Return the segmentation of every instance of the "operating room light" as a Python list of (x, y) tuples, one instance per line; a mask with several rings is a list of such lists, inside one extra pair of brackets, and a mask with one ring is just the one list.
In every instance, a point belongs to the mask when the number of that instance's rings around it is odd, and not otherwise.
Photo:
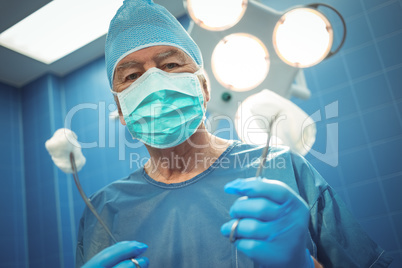
[(184, 2), (187, 8), (189, 14), (194, 21), (199, 25), (207, 30), (218, 31), (224, 30), (229, 28), (235, 25), (239, 21), (240, 21), (247, 7), (247, 0), (188, 0)]
[(243, 33), (239, 33), (235, 34), (232, 34), (222, 39), (215, 48), (212, 55), (212, 69), (215, 76), (219, 82), (225, 87), (234, 91), (245, 91), (250, 90), (258, 86), (266, 77), (268, 73), (270, 64), (268, 50), (259, 39), (251, 35)]
[(106, 34), (111, 19), (124, 0), (54, 0), (45, 6), (5, 31), (0, 34), (0, 45), (47, 64), (50, 64)]
[(310, 67), (317, 64), (327, 57), (332, 46), (333, 38), (333, 30), (328, 20), (323, 14), (316, 10), (311, 8), (296, 8), (284, 14), (275, 27), (273, 37), (273, 41), (275, 49), (278, 55), (283, 61), (292, 66), (300, 68)]

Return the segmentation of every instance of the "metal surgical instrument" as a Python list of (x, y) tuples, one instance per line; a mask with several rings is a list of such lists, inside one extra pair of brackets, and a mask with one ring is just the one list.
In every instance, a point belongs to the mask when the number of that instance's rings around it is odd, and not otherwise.
[[(118, 243), (116, 239), (98, 213), (92, 204), (89, 198), (88, 198), (83, 190), (79, 180), (75, 161), (74, 155), (71, 151), (70, 154), (70, 161), (73, 173), (73, 177), (78, 190), (85, 203), (90, 210), (94, 215), (105, 230), (113, 241), (114, 243)], [(131, 261), (135, 264), (136, 268), (141, 268), (141, 267), (136, 259), (131, 259)]]
[[(268, 136), (267, 137), (266, 145), (265, 146), (260, 157), (260, 162), (255, 176), (257, 179), (261, 179), (261, 173), (264, 166), (266, 162), (266, 159), (268, 155), (270, 147), (270, 142), (272, 135), (272, 130), (274, 123), (278, 117), (279, 113), (276, 114), (276, 115), (272, 117), (272, 119), (269, 124), (269, 128), (267, 132)], [(235, 233), (240, 221), (240, 218), (234, 222), (232, 226), (231, 231), (229, 238), (230, 242), (232, 243), (236, 241)]]

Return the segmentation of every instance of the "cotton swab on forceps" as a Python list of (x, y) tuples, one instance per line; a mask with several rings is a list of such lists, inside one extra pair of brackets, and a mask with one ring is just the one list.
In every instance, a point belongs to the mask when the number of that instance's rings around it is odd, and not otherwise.
[(81, 149), (81, 145), (77, 142), (77, 135), (72, 131), (66, 128), (62, 128), (57, 130), (52, 137), (52, 138), (45, 142), (45, 146), (51, 156), (54, 163), (58, 167), (65, 173), (72, 173), (75, 183), (79, 192), (85, 203), (112, 239), (115, 244), (117, 241), (97, 212), (83, 190), (78, 177), (78, 172), (85, 164), (86, 160), (82, 153)]
[[(271, 121), (269, 124), (269, 128), (267, 132), (267, 141), (265, 146), (260, 157), (260, 161), (255, 177), (260, 180), (262, 180), (261, 176), (262, 170), (266, 162), (266, 159), (268, 155), (270, 147), (270, 142), (272, 135), (273, 130), (273, 126), (278, 117), (279, 113), (278, 113), (274, 116), (273, 116)], [(237, 219), (232, 225), (230, 234), (229, 239), (230, 242), (233, 243), (236, 241), (235, 234), (237, 228), (240, 221), (240, 219)]]
[[(85, 203), (90, 210), (94, 215), (110, 237), (113, 240), (114, 244), (118, 242), (110, 230), (100, 216), (83, 190), (78, 177), (78, 172), (84, 165), (86, 161), (82, 153), (81, 148), (77, 140), (77, 135), (69, 129), (59, 129), (54, 133), (53, 137), (46, 142), (45, 146), (51, 156), (56, 166), (60, 168), (63, 172), (68, 173), (72, 173), (75, 183), (80, 194)], [(136, 268), (141, 268), (137, 260), (131, 258), (131, 261), (135, 264)], [(77, 156), (79, 167), (77, 168), (75, 156)]]

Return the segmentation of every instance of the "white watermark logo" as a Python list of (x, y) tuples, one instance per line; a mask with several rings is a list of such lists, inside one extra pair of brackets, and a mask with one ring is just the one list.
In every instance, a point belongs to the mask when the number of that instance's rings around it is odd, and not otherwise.
[[(305, 143), (303, 143), (307, 150), (309, 150), (309, 153), (321, 161), (329, 165), (334, 167), (338, 166), (338, 150), (339, 152), (338, 145), (339, 141), (338, 126), (338, 122), (334, 123), (330, 123), (326, 124), (326, 149), (324, 153), (316, 151), (310, 147)], [(338, 101), (329, 104), (325, 106), (325, 120), (327, 120), (338, 117)], [(315, 122), (319, 122), (323, 120), (321, 114), (321, 110), (318, 110), (309, 117)], [(303, 140), (303, 134), (302, 137)]]
[[(92, 124), (97, 127), (98, 137), (94, 140), (84, 142), (79, 140), (80, 145), (84, 149), (99, 148), (118, 148), (118, 152), (119, 160), (126, 160), (127, 155), (127, 149), (137, 149), (143, 146), (143, 143), (133, 138), (127, 130), (127, 128), (120, 123), (117, 116), (109, 116), (109, 114), (116, 114), (116, 104), (109, 104), (107, 108), (105, 102), (98, 103), (85, 103), (77, 105), (70, 109), (65, 117), (64, 124), (65, 128), (71, 129), (76, 116), (81, 116), (91, 113), (90, 118), (94, 118), (94, 112), (97, 113), (97, 120)], [(325, 106), (325, 111), (323, 116), (321, 110), (318, 110), (311, 115), (300, 126), (298, 139), (306, 151), (319, 160), (334, 167), (338, 165), (338, 124), (333, 118), (338, 118), (338, 100)], [(287, 131), (277, 129), (286, 125), (286, 121), (292, 119), (286, 113), (268, 117), (259, 115), (253, 115), (243, 119), (243, 127), (237, 131), (246, 131), (240, 135), (247, 143), (256, 144), (262, 144), (251, 142), (263, 134), (267, 135), (269, 131), (273, 136), (277, 136), (279, 132), (283, 133)], [(204, 120), (204, 124), (207, 131), (216, 136), (224, 137), (230, 139), (234, 139), (237, 137), (234, 119), (225, 115), (212, 115)], [(316, 123), (324, 123), (326, 126), (326, 147), (325, 152), (320, 152), (312, 148), (311, 144), (305, 141), (305, 134), (313, 120)], [(139, 131), (150, 133), (159, 132), (163, 131), (160, 126), (152, 122), (152, 116), (160, 112), (161, 107), (153, 106), (149, 119), (145, 120), (139, 118), (137, 122)], [(149, 159), (143, 157), (140, 160), (140, 155), (135, 153), (130, 153), (130, 166), (143, 166)], [(177, 117), (184, 122), (184, 128), (189, 128), (191, 121), (186, 122), (186, 118), (184, 114), (173, 107), (170, 107), (170, 112), (173, 113), (177, 112)], [(197, 144), (189, 138), (187, 142), (195, 148), (203, 149), (210, 144)], [(179, 135), (168, 142), (175, 144), (178, 140), (182, 139), (186, 132), (182, 128)], [(275, 124), (273, 124), (273, 129), (267, 129), (273, 119), (275, 117)], [(184, 166), (186, 164), (183, 159), (172, 159), (178, 163), (181, 161)], [(218, 127), (219, 122), (225, 121), (225, 127)], [(270, 142), (276, 145), (280, 138)], [(335, 122), (326, 123), (330, 119)], [(211, 144), (218, 147), (220, 144)], [(321, 135), (324, 133), (317, 133)]]
[[(259, 167), (261, 159), (259, 155), (252, 157), (248, 154), (241, 156), (236, 154), (233, 159), (226, 156), (220, 157), (219, 158), (206, 156), (202, 153), (195, 153), (194, 156), (184, 157), (177, 155), (171, 152), (169, 156), (165, 156), (157, 159), (146, 157), (138, 153), (130, 153), (130, 160), (129, 158), (130, 169), (137, 169), (144, 166), (150, 168), (151, 173), (155, 172), (157, 167), (168, 169), (177, 169), (184, 173), (191, 170), (194, 165), (205, 170), (213, 164), (216, 168), (225, 169), (243, 169), (248, 167), (257, 168)], [(263, 165), (263, 169), (286, 169), (286, 159), (280, 155), (274, 154), (270, 156), (270, 161), (266, 161)]]

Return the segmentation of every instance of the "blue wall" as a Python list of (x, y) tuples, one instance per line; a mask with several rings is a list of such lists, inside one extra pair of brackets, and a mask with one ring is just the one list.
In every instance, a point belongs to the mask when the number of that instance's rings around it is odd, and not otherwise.
[[(144, 147), (130, 140), (130, 135), (114, 120), (108, 118), (110, 104), (114, 108), (106, 77), (104, 60), (101, 58), (62, 78), (49, 75), (40, 78), (21, 89), (16, 89), (0, 84), (0, 123), (2, 127), (0, 134), (0, 177), (0, 206), (6, 217), (1, 217), (0, 234), (3, 241), (0, 252), (0, 267), (29, 267), (48, 267), (73, 267), (77, 227), (84, 205), (76, 190), (71, 176), (63, 173), (54, 166), (44, 146), (45, 141), (50, 138), (53, 132), (64, 125), (64, 120), (75, 111), (71, 126), (86, 147), (95, 142), (94, 148), (83, 148), (87, 163), (79, 175), (86, 193), (90, 194), (112, 181), (127, 175), (137, 168), (136, 162), (130, 161), (130, 153), (147, 154)], [(339, 116), (318, 123), (317, 141), (313, 149), (324, 154), (327, 141), (326, 125), (330, 123), (338, 124), (339, 136), (339, 166), (332, 167), (310, 154), (306, 156), (340, 194), (371, 237), (395, 257), (394, 267), (402, 267), (402, 152), (402, 52), (402, 0), (322, 1), (334, 5), (345, 17), (349, 32), (344, 48), (334, 57), (305, 71), (312, 98), (306, 101), (292, 99), (310, 114), (320, 110), (324, 114), (324, 107), (337, 99), (339, 107)], [(295, 0), (271, 1), (266, 0), (267, 4), (281, 10), (296, 4)], [(118, 145), (124, 143), (129, 145), (122, 148)], [(296, 1), (300, 4), (308, 1)], [(337, 37), (342, 32), (336, 31)]]
[[(308, 101), (292, 100), (310, 114), (318, 110), (325, 114), (324, 107), (334, 101), (338, 101), (339, 117), (321, 121), (318, 125), (317, 141), (313, 148), (324, 154), (327, 141), (326, 124), (338, 123), (338, 141), (339, 163), (337, 167), (330, 166), (308, 153), (306, 157), (339, 193), (362, 225), (372, 238), (393, 255), (395, 260), (392, 267), (402, 267), (402, 104), (402, 1), (370, 0), (352, 1), (346, 0), (328, 1), (320, 1), (333, 6), (342, 13), (347, 23), (348, 35), (344, 46), (339, 54), (305, 71), (307, 81), (313, 97)], [(279, 10), (288, 9), (293, 1), (275, 1)], [(339, 40), (342, 33), (340, 24), (336, 23), (335, 38)], [(300, 3), (308, 3), (311, 1), (296, 1)], [(271, 6), (273, 1), (264, 1)]]
[(1, 127), (0, 136), (0, 210), (2, 214), (0, 222), (0, 235), (1, 239), (0, 248), (0, 267), (26, 267), (28, 260), (27, 256), (28, 252), (28, 246), (26, 203), (24, 173), (23, 144), (22, 140), (23, 136), (23, 130), (21, 116), (21, 91), (6, 85), (0, 83), (0, 123)]
[(49, 105), (50, 94), (54, 88), (54, 78), (49, 75), (39, 79), (23, 89), (22, 100), (22, 110), (23, 126), (26, 133), (23, 140), (24, 144), (25, 174), (27, 206), (28, 229), (29, 261), (31, 267), (44, 267), (48, 265), (56, 267), (61, 256), (58, 241), (58, 236), (59, 230), (57, 222), (58, 218), (54, 215), (58, 213), (55, 186), (55, 180), (51, 162), (42, 141), (52, 132), (51, 123), (53, 113)]

